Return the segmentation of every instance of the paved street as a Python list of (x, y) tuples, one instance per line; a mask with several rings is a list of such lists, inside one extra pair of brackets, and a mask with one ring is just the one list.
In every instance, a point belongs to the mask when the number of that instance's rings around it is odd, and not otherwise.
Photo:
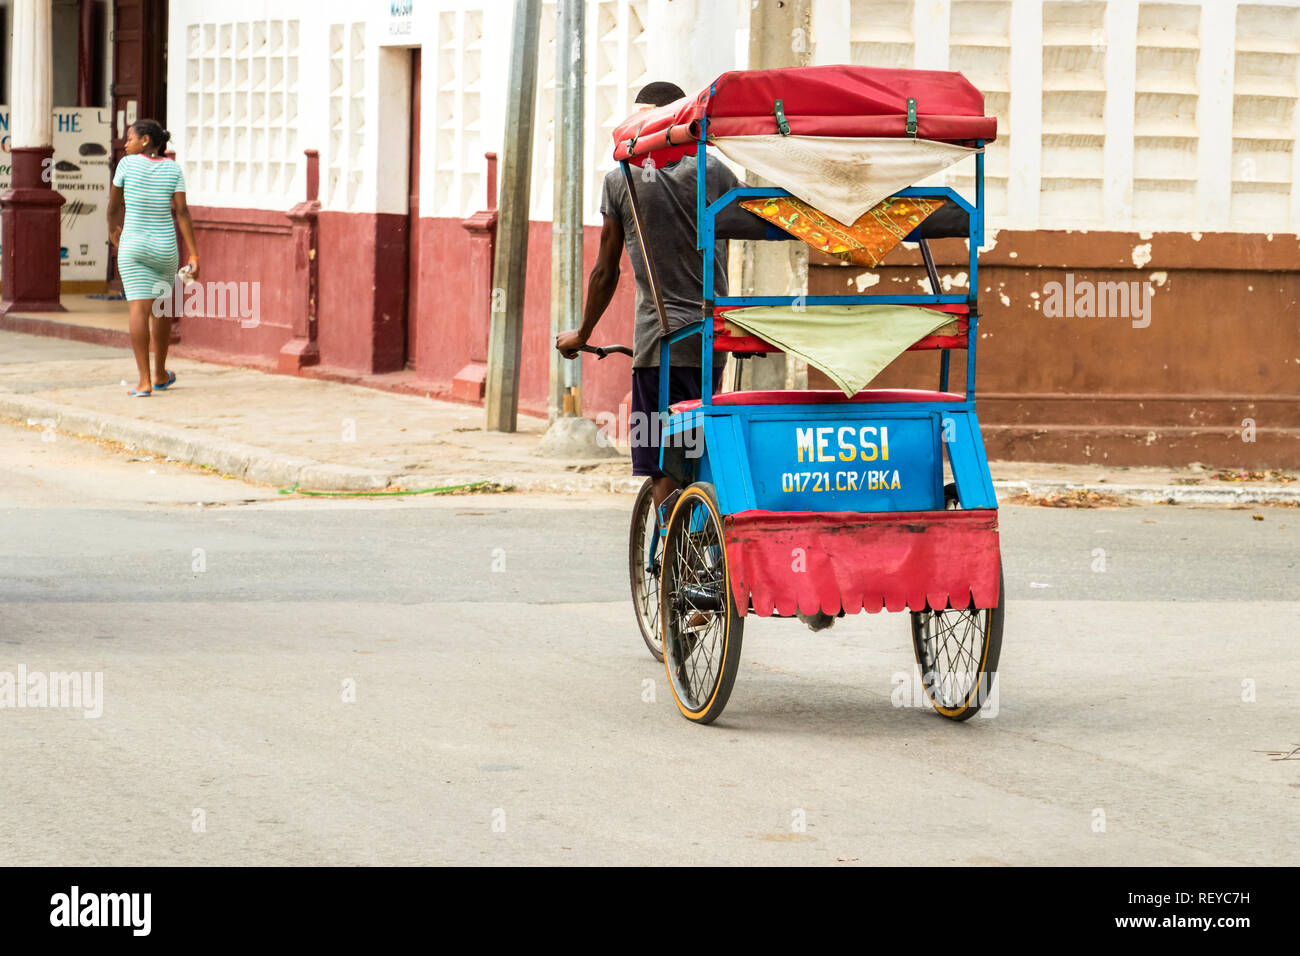
[(896, 677), (913, 671), (904, 615), (853, 616), (817, 635), (793, 621), (751, 619), (731, 705), (714, 727), (691, 726), (676, 713), (663, 671), (643, 649), (626, 595), (627, 496), (479, 496), (377, 500), (301, 499), (108, 447), (4, 423), (0, 428), (0, 672), (102, 672), (102, 716), (58, 708), (0, 709), (0, 816), (14, 864), (393, 863), (745, 863), (1296, 864), (1300, 761), (1270, 757), (1300, 747), (1300, 509), (1151, 507), (1090, 510), (1003, 508), (1002, 523), (1008, 601), (997, 716), (956, 725), (919, 706), (896, 707)]

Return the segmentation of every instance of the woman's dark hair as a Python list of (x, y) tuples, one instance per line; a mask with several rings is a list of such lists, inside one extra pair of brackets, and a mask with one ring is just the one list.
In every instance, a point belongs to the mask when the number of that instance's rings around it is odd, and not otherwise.
[(167, 144), (170, 138), (170, 133), (161, 126), (155, 119), (141, 119), (134, 123), (131, 128), (135, 130), (138, 137), (148, 137), (151, 146), (156, 150), (158, 156), (165, 156)]

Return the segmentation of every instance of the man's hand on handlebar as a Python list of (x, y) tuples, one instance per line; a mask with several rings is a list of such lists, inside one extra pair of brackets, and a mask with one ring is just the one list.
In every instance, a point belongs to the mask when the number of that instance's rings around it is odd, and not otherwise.
[(560, 351), (564, 357), (570, 359), (577, 358), (579, 353), (584, 352), (595, 354), (598, 359), (603, 359), (610, 354), (620, 354), (632, 357), (634, 353), (631, 347), (621, 344), (601, 346), (588, 345), (580, 330), (570, 330), (558, 334), (556, 340), (556, 349)]
[(566, 330), (558, 334), (555, 341), (555, 348), (567, 359), (572, 359), (577, 357), (579, 353), (587, 343), (587, 339), (583, 335), (581, 330)]

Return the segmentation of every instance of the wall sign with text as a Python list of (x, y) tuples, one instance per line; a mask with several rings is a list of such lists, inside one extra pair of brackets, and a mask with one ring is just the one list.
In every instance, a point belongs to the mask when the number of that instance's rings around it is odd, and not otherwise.
[[(111, 179), (109, 167), (110, 159), (111, 111), (97, 108), (65, 107), (53, 111), (54, 151), (48, 172), (53, 186), (65, 200), (61, 208), (61, 280), (66, 281), (103, 281), (107, 275), (108, 242), (106, 214)], [(11, 177), (10, 144), (10, 108), (4, 105), (0, 110), (0, 189), (8, 189)]]

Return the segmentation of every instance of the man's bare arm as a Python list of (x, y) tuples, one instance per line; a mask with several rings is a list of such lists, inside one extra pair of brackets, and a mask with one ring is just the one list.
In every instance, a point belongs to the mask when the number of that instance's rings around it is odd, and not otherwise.
[(620, 219), (606, 215), (603, 220), (598, 256), (589, 278), (586, 303), (581, 327), (577, 330), (568, 330), (557, 335), (555, 346), (567, 358), (575, 357), (579, 348), (586, 344), (609, 304), (617, 287), (620, 275), (620, 263), (624, 248), (624, 230)]

